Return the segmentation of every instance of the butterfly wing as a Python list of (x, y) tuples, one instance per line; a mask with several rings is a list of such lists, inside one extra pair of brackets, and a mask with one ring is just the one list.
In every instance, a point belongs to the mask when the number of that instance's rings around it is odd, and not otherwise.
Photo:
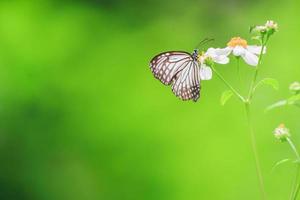
[(200, 69), (197, 62), (196, 61), (192, 61), (181, 71), (177, 74), (172, 85), (172, 90), (174, 94), (178, 97), (183, 100), (191, 100), (191, 99), (196, 102), (199, 99), (200, 95), (200, 91), (201, 87), (200, 82)]
[(156, 78), (166, 85), (170, 85), (178, 72), (185, 68), (193, 59), (189, 53), (188, 52), (180, 51), (170, 51), (168, 52), (164, 52), (154, 57), (150, 62), (150, 68), (155, 77)]
[(194, 99), (192, 100), (196, 101), (200, 98), (200, 69), (197, 62), (193, 60), (192, 56), (188, 52), (180, 51), (171, 51), (169, 52), (165, 52), (158, 55), (153, 58), (150, 62), (150, 67), (152, 72), (156, 78), (166, 85), (172, 85), (172, 90), (174, 94), (178, 97), (183, 100), (189, 100)]

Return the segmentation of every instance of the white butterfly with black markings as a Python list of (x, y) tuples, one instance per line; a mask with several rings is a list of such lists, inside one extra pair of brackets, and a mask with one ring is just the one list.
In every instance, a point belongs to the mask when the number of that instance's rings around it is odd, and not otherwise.
[(193, 54), (183, 51), (170, 51), (161, 53), (155, 56), (150, 62), (150, 68), (155, 77), (156, 78), (166, 85), (172, 85), (172, 90), (174, 94), (182, 100), (192, 100), (196, 102), (199, 99), (201, 86), (200, 79), (200, 68), (198, 60), (198, 50), (194, 50)]

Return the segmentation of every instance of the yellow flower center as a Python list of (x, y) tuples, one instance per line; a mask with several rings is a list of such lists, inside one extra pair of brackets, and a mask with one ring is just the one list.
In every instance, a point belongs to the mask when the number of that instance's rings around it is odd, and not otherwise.
[(234, 47), (238, 46), (247, 47), (247, 41), (239, 37), (233, 37), (227, 44), (228, 47)]
[(204, 57), (205, 52), (203, 51), (199, 53), (197, 57), (197, 60), (199, 63), (202, 62), (202, 61)]

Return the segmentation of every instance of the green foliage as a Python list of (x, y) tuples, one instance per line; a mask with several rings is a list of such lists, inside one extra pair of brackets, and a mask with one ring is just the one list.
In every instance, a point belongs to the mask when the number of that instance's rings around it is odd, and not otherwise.
[(294, 95), (287, 99), (287, 104), (292, 105), (297, 104), (295, 103), (299, 103), (300, 98), (300, 94), (295, 94), (297, 95)]
[(283, 100), (281, 100), (272, 104), (265, 109), (265, 111), (269, 111), (274, 109), (280, 107), (288, 105), (293, 105), (298, 107), (300, 106), (299, 102), (300, 104), (300, 94), (295, 94), (288, 98)]
[(254, 89), (255, 90), (261, 86), (266, 85), (267, 85), (271, 86), (274, 90), (278, 90), (279, 88), (279, 84), (277, 80), (272, 78), (265, 78), (263, 79), (257, 83), (257, 84)]
[(221, 105), (224, 106), (229, 99), (233, 96), (233, 92), (231, 90), (227, 90), (223, 92), (221, 96), (220, 101)]
[(272, 169), (273, 172), (278, 166), (279, 166), (292, 160), (288, 158), (285, 159), (283, 159), (275, 163)]

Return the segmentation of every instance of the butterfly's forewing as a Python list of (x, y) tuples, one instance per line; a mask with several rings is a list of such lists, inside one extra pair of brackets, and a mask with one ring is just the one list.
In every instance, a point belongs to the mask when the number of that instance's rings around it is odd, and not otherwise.
[(192, 61), (193, 60), (190, 54), (186, 52), (180, 51), (169, 51), (171, 52), (166, 52), (159, 54), (153, 58), (150, 62), (150, 67), (152, 72), (156, 78), (166, 85), (170, 85), (172, 82), (172, 80), (178, 72), (188, 65), (188, 63)]
[(172, 51), (168, 52), (165, 52), (158, 55), (153, 58), (150, 63), (150, 67), (152, 72), (156, 78), (160, 80), (163, 84), (168, 85), (172, 84), (172, 90), (174, 94), (178, 97), (183, 100), (188, 100), (192, 99), (195, 101), (197, 101), (200, 95), (200, 72), (198, 64), (192, 57), (189, 53), (181, 51)]

